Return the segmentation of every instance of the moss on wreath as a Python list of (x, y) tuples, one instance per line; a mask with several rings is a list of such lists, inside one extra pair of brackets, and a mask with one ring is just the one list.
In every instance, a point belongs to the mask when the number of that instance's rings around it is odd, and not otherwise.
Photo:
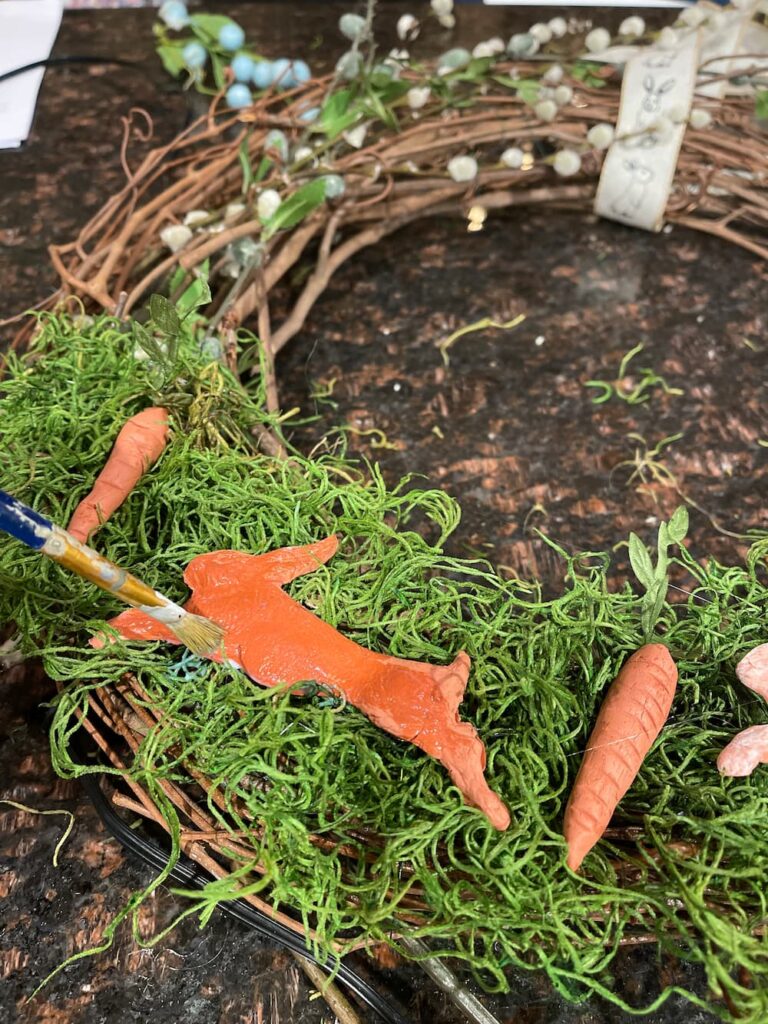
[[(637, 838), (599, 843), (579, 878), (567, 872), (560, 830), (564, 805), (601, 698), (626, 656), (643, 642), (639, 595), (611, 583), (608, 555), (563, 556), (564, 590), (555, 600), (544, 600), (536, 583), (503, 580), (484, 563), (445, 557), (441, 546), (460, 520), (457, 504), (442, 491), (386, 487), (375, 467), (363, 472), (336, 456), (274, 458), (253, 453), (252, 432), (271, 422), (258, 389), (249, 395), (229, 372), (199, 356), (195, 329), (185, 330), (171, 375), (136, 357), (134, 335), (108, 316), (87, 322), (45, 315), (30, 354), (9, 358), (0, 394), (0, 449), (4, 454), (3, 487), (63, 524), (98, 473), (125, 418), (160, 397), (173, 409), (173, 439), (160, 461), (96, 538), (100, 550), (173, 598), (183, 599), (182, 567), (197, 554), (222, 547), (257, 552), (339, 533), (342, 547), (329, 565), (292, 583), (290, 593), (358, 643), (399, 656), (447, 663), (463, 647), (474, 661), (462, 714), (476, 725), (488, 751), (488, 779), (513, 813), (509, 831), (496, 833), (479, 812), (465, 806), (440, 764), (382, 732), (352, 707), (330, 707), (326, 699), (260, 689), (242, 674), (207, 664), (191, 670), (175, 648), (122, 641), (97, 652), (86, 642), (118, 608), (112, 599), (9, 540), (0, 544), (0, 621), (16, 621), (25, 653), (39, 652), (50, 675), (62, 685), (51, 735), (55, 767), (66, 777), (85, 771), (71, 760), (67, 743), (91, 690), (135, 672), (163, 722), (143, 739), (130, 771), (156, 799), (172, 835), (178, 835), (176, 812), (158, 788), (159, 779), (191, 784), (191, 769), (213, 781), (227, 812), (209, 799), (210, 818), (252, 849), (235, 877), (192, 895), (189, 912), (206, 916), (245, 879), (282, 910), (292, 910), (315, 929), (321, 949), (410, 929), (462, 957), (489, 989), (505, 987), (504, 967), (543, 968), (559, 991), (576, 1002), (596, 992), (628, 1008), (613, 992), (609, 968), (623, 936), (654, 932), (665, 949), (703, 965), (716, 1000), (725, 995), (732, 1009), (685, 994), (728, 1020), (763, 1022), (768, 1014), (768, 990), (745, 983), (741, 968), (759, 979), (767, 972), (768, 769), (746, 779), (721, 779), (715, 755), (739, 728), (765, 720), (765, 705), (739, 687), (733, 669), (736, 660), (767, 636), (768, 590), (761, 581), (768, 540), (755, 542), (745, 566), (701, 565), (683, 549), (678, 558), (696, 583), (688, 603), (664, 607), (657, 629), (681, 669), (671, 718), (618, 811), (615, 824), (638, 827)], [(334, 842), (360, 852), (359, 860), (341, 854)], [(248, 872), (257, 861), (267, 867), (263, 879)], [(311, 839), (319, 834), (333, 841), (321, 850)], [(407, 904), (412, 924), (397, 922)]]

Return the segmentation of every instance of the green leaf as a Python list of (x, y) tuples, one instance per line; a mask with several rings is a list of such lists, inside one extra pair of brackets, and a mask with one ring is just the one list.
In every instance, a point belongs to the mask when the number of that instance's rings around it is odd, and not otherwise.
[(601, 88), (606, 85), (606, 81), (599, 73), (601, 70), (601, 65), (595, 62), (579, 61), (572, 66), (571, 71), (572, 76), (586, 85), (593, 88)]
[(380, 95), (374, 91), (370, 91), (366, 99), (366, 105), (369, 109), (372, 115), (379, 118), (385, 126), (394, 131), (398, 129), (398, 121), (394, 112), (385, 105)]
[(322, 129), (329, 139), (333, 139), (353, 124), (360, 116), (360, 110), (349, 110), (354, 91), (348, 87), (334, 93), (327, 99), (322, 108), (319, 121)]
[(160, 346), (156, 340), (148, 330), (141, 324), (134, 320), (132, 322), (132, 332), (135, 344), (139, 346), (152, 360), (159, 364), (165, 363), (166, 358), (166, 353)]
[(168, 44), (157, 46), (157, 52), (166, 70), (174, 77), (178, 77), (184, 72), (185, 68), (184, 60), (182, 54), (183, 45)]
[(156, 327), (165, 334), (175, 338), (180, 330), (180, 320), (177, 311), (168, 299), (158, 294), (153, 294), (150, 298), (149, 306), (151, 319)]
[(668, 527), (666, 522), (662, 521), (659, 525), (657, 547), (658, 547), (659, 557), (664, 557), (670, 542)]
[(326, 100), (322, 108), (321, 117), (332, 119), (343, 115), (348, 108), (352, 95), (352, 90), (349, 88), (343, 88), (331, 94)]
[(392, 79), (392, 69), (386, 66), (382, 68), (374, 68), (369, 76), (368, 81), (369, 86), (377, 90), (383, 89)]
[(385, 104), (390, 104), (395, 102), (407, 94), (412, 84), (410, 81), (394, 80), (386, 84), (386, 86), (377, 90), (380, 97)]
[(181, 296), (177, 304), (177, 312), (182, 319), (186, 318), (192, 311), (201, 306), (205, 305), (211, 301), (211, 293), (208, 281), (208, 275), (209, 261), (205, 261), (198, 269), (198, 276)]
[(667, 588), (666, 578), (664, 581), (657, 580), (644, 596), (641, 614), (641, 623), (646, 637), (651, 638), (666, 598)]
[(755, 96), (755, 116), (759, 119), (768, 119), (768, 89), (764, 89), (762, 90), (757, 90)]
[(641, 603), (641, 623), (646, 637), (651, 638), (667, 597), (669, 582), (668, 573), (670, 562), (668, 551), (671, 544), (680, 544), (686, 535), (688, 528), (688, 512), (686, 506), (681, 506), (675, 512), (668, 523), (662, 521), (659, 526), (657, 544), (658, 558), (654, 567), (649, 553), (638, 537), (633, 532), (629, 538), (629, 553), (630, 563), (637, 578), (646, 590)]
[(208, 14), (200, 13), (191, 15), (190, 20), (190, 24), (193, 28), (198, 30), (198, 34), (204, 37), (203, 41), (217, 41), (219, 33), (222, 27), (234, 23), (232, 19), (224, 15)]
[(241, 194), (246, 195), (254, 180), (254, 175), (248, 150), (249, 136), (243, 139), (238, 151), (238, 157), (242, 172), (243, 181), (241, 189)]
[(264, 242), (279, 230), (291, 228), (302, 221), (306, 216), (323, 203), (326, 197), (325, 192), (325, 183), (322, 178), (318, 178), (303, 185), (283, 203), (265, 224), (262, 238)]
[(689, 514), (686, 506), (679, 506), (674, 513), (671, 518), (668, 525), (668, 532), (670, 540), (674, 543), (680, 545), (688, 533), (689, 525)]
[(255, 182), (261, 182), (266, 177), (273, 165), (273, 161), (267, 157), (263, 157), (260, 162), (254, 178)]
[(666, 580), (666, 576), (669, 564), (669, 560), (667, 552), (670, 542), (667, 524), (663, 521), (659, 527), (657, 547), (658, 551), (657, 566), (656, 564), (655, 574), (657, 581)]
[(629, 537), (629, 556), (632, 569), (640, 583), (647, 589), (651, 588), (654, 583), (654, 568), (648, 550), (636, 534), (631, 533)]
[(538, 102), (540, 97), (541, 85), (537, 80), (522, 79), (518, 81), (517, 94), (526, 104), (533, 105)]
[(217, 89), (222, 90), (226, 82), (225, 70), (229, 62), (228, 60), (223, 60), (217, 53), (210, 51), (211, 66), (214, 80)]
[(369, 87), (366, 94), (364, 110), (359, 111), (356, 107), (354, 111), (357, 119), (361, 113), (370, 116), (378, 117), (383, 123), (393, 131), (397, 131), (399, 127), (397, 116), (392, 106), (405, 95), (410, 87), (410, 83), (396, 80), (387, 82), (384, 86), (375, 88)]
[(171, 367), (176, 363), (179, 347), (179, 334), (175, 335), (169, 335), (167, 338), (167, 359), (168, 363)]
[(516, 79), (501, 75), (497, 76), (493, 76), (493, 80), (499, 84), (514, 90), (523, 102), (527, 104), (532, 105), (538, 102), (540, 94), (541, 84), (537, 79)]
[(471, 82), (473, 83), (485, 78), (492, 62), (492, 58), (473, 58), (468, 65), (463, 68), (442, 77), (449, 79), (454, 82)]
[(174, 269), (169, 281), (168, 290), (170, 294), (173, 294), (182, 284), (188, 272), (181, 266), (177, 265)]
[(358, 109), (349, 111), (340, 117), (331, 122), (327, 126), (321, 119), (321, 125), (322, 129), (327, 136), (329, 140), (335, 139), (343, 132), (354, 125), (360, 118), (363, 112)]

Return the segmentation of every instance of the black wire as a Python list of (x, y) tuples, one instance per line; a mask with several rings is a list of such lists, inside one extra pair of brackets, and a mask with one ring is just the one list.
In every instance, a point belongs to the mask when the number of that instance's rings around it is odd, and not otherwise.
[(4, 81), (37, 68), (73, 64), (98, 65), (116, 65), (138, 67), (138, 62), (124, 59), (107, 57), (84, 55), (72, 55), (74, 56), (51, 57), (22, 66), (0, 74), (0, 82)]
[[(92, 775), (80, 776), (80, 781), (105, 827), (125, 848), (151, 867), (160, 870), (167, 866), (169, 853), (157, 843), (129, 828), (114, 810), (106, 798), (96, 777)], [(264, 937), (301, 955), (329, 974), (334, 973), (335, 963), (322, 962), (309, 951), (301, 937), (283, 924), (271, 918), (242, 899), (221, 902), (218, 908)], [(342, 962), (335, 971), (335, 978), (387, 1024), (409, 1024), (399, 1009), (380, 994), (348, 965)], [(213, 879), (190, 859), (183, 856), (170, 872), (169, 878), (185, 886), (201, 889)], [(72, 746), (76, 748), (79, 762), (85, 763), (87, 759), (83, 754), (80, 742), (72, 740)]]

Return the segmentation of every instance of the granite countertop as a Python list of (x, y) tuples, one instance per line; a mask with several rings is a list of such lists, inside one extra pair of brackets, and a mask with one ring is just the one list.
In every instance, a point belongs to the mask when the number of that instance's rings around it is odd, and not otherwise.
[[(654, 237), (584, 215), (520, 210), (491, 217), (484, 231), (470, 235), (459, 221), (426, 223), (385, 241), (342, 270), (277, 365), (283, 402), (319, 417), (294, 437), (305, 446), (338, 423), (384, 432), (388, 447), (373, 447), (380, 434), (352, 434), (352, 453), (377, 458), (390, 482), (411, 471), (460, 498), (464, 519), (452, 542), (454, 553), (480, 553), (508, 572), (539, 576), (552, 588), (562, 583), (563, 564), (532, 532), (539, 526), (570, 550), (612, 548), (633, 529), (648, 539), (684, 495), (693, 502), (691, 550), (733, 561), (744, 554), (743, 532), (766, 524), (766, 424), (766, 265), (747, 253), (680, 229)], [(0, 796), (37, 807), (70, 809), (77, 821), (56, 869), (50, 862), (62, 821), (1, 807), (0, 878), (4, 925), (0, 941), (0, 1015), (23, 1024), (95, 1024), (113, 1020), (221, 1024), (333, 1020), (292, 958), (218, 913), (203, 932), (190, 919), (150, 951), (141, 949), (123, 929), (110, 953), (80, 962), (60, 974), (32, 1001), (24, 1002), (41, 978), (74, 951), (98, 943), (114, 912), (153, 875), (107, 836), (78, 786), (53, 776), (40, 704), (53, 690), (34, 666), (15, 666), (0, 676)], [(136, 67), (59, 67), (46, 74), (31, 139), (20, 152), (0, 152), (0, 274), (4, 317), (41, 301), (56, 283), (45, 253), (48, 243), (68, 241), (124, 179), (119, 154), (121, 120), (133, 105), (149, 111), (157, 142), (171, 137), (190, 117), (191, 102), (164, 73), (152, 51), (152, 11), (67, 12), (55, 53), (118, 55), (137, 62)], [(332, 64), (341, 47), (333, 26), (348, 4), (327, 3), (280, 3), (206, 4), (239, 18), (267, 55), (302, 55), (321, 71)], [(536, 974), (514, 976), (511, 995), (486, 1000), (501, 1021), (519, 1024), (621, 1022), (633, 1019), (598, 999), (570, 1007)], [(632, 1004), (648, 1002), (664, 983), (703, 986), (695, 972), (651, 948), (622, 951), (614, 969), (615, 985)], [(462, 1020), (415, 967), (378, 961), (365, 967), (376, 982), (395, 993), (412, 1021), (450, 1024)], [(595, 406), (585, 380), (613, 380), (623, 353), (641, 342), (645, 347), (632, 366), (651, 367), (683, 394), (655, 393), (651, 402), (633, 406), (617, 401)], [(518, 31), (553, 10), (465, 7), (455, 35), (429, 29), (422, 53)], [(505, 320), (521, 311), (528, 319), (514, 332), (485, 331), (457, 342), (446, 368), (434, 346), (454, 329), (487, 316)], [(149, 899), (141, 917), (147, 934), (168, 924), (183, 905), (165, 890)], [(673, 998), (653, 1020), (702, 1022), (714, 1019)], [(639, 455), (678, 433), (683, 437), (660, 450), (661, 476), (636, 473)], [(396, 16), (423, 4), (384, 3), (381, 19), (389, 46)], [(600, 22), (614, 25), (627, 11), (600, 12)], [(335, 381), (329, 400), (312, 397)]]

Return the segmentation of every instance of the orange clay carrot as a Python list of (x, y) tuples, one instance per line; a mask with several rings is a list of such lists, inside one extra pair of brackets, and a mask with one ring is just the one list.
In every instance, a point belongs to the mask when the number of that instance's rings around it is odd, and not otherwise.
[(166, 446), (168, 435), (168, 411), (160, 407), (150, 407), (130, 418), (120, 430), (109, 458), (96, 480), (92, 490), (78, 505), (68, 527), (69, 533), (84, 544), (93, 532), (108, 519), (129, 495), (141, 477), (157, 460)]
[(565, 811), (564, 835), (568, 845), (567, 865), (574, 871), (578, 869), (586, 855), (599, 840), (610, 821), (616, 807), (632, 784), (650, 748), (660, 732), (669, 714), (678, 678), (677, 668), (666, 647), (660, 644), (646, 644), (630, 657), (611, 686), (601, 708)]

